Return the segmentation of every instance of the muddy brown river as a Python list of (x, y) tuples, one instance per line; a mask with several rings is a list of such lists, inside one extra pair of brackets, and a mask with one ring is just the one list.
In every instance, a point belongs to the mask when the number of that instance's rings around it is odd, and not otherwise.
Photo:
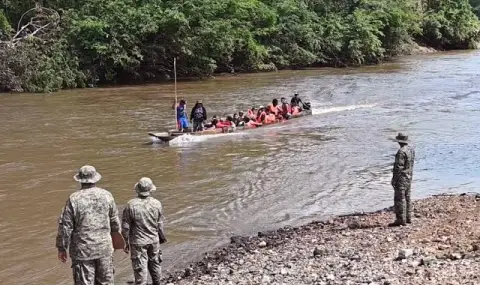
[[(440, 193), (477, 191), (480, 180), (480, 134), (478, 124), (480, 120), (480, 53), (473, 51), (409, 57), (384, 65), (352, 69), (326, 69), (232, 76), (214, 80), (178, 83), (179, 97), (187, 99), (190, 108), (196, 99), (202, 99), (210, 115), (223, 115), (267, 103), (274, 97), (291, 96), (295, 90), (314, 107), (313, 116), (296, 119), (283, 124), (219, 137), (207, 136), (191, 141), (179, 141), (170, 147), (153, 143), (146, 133), (174, 127), (174, 113), (170, 108), (173, 97), (173, 85), (161, 85), (75, 90), (45, 95), (19, 94), (0, 96), (0, 249), (0, 284), (72, 284), (70, 267), (57, 261), (55, 248), (56, 220), (69, 194), (79, 188), (72, 178), (80, 166), (91, 163), (104, 176), (99, 184), (113, 193), (120, 208), (135, 195), (133, 185), (142, 175), (151, 177), (159, 190), (154, 194), (164, 205), (168, 243), (164, 248), (164, 270), (171, 270), (226, 242), (231, 235), (255, 234), (259, 230), (299, 224), (343, 213), (375, 210), (392, 204), (393, 194), (390, 184), (392, 162), (397, 146), (392, 140), (398, 131), (407, 131), (416, 146), (417, 158), (412, 195), (418, 198)], [(116, 279), (120, 284), (133, 279), (129, 258), (120, 252), (115, 252)]]

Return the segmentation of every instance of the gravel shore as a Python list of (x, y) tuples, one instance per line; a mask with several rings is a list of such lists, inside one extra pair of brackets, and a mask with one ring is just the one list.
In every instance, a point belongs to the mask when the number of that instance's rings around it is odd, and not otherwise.
[(274, 231), (259, 233), (257, 237), (232, 237), (229, 245), (211, 253), (207, 253), (203, 259), (185, 270), (165, 276), (165, 284), (296, 284), (459, 284), (480, 284), (480, 213), (479, 209), (480, 194), (464, 194), (436, 196), (414, 202), (415, 216), (413, 223), (403, 227), (387, 228), (388, 223), (393, 222), (394, 216), (391, 208), (367, 214), (362, 213), (339, 217), (323, 222), (315, 222), (299, 227), (287, 227)]

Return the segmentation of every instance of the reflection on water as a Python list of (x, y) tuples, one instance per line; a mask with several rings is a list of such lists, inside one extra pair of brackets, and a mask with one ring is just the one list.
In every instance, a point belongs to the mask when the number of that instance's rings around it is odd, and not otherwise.
[[(68, 195), (78, 187), (71, 177), (80, 166), (87, 163), (94, 165), (103, 175), (100, 185), (113, 193), (120, 208), (134, 196), (133, 185), (142, 176), (150, 176), (160, 189), (155, 194), (164, 204), (169, 242), (164, 251), (166, 269), (182, 264), (212, 247), (220, 245), (232, 234), (250, 234), (265, 228), (272, 228), (354, 211), (368, 211), (390, 205), (393, 193), (389, 183), (394, 153), (397, 147), (391, 139), (398, 131), (406, 131), (414, 141), (417, 151), (414, 191), (415, 199), (445, 191), (459, 192), (473, 191), (475, 183), (480, 182), (478, 170), (480, 163), (480, 135), (475, 131), (480, 109), (480, 90), (477, 86), (479, 80), (480, 54), (473, 52), (412, 57), (380, 66), (351, 69), (326, 69), (245, 75), (206, 81), (180, 83), (178, 91), (191, 104), (198, 99), (203, 99), (210, 115), (223, 115), (267, 103), (274, 97), (290, 96), (295, 90), (312, 102), (315, 115), (244, 133), (205, 137), (196, 141), (180, 141), (177, 145), (169, 147), (151, 143), (148, 132), (165, 130), (174, 127), (174, 113), (170, 108), (173, 96), (171, 84), (87, 90), (73, 90), (51, 95), (6, 95), (0, 97), (0, 186), (0, 236), (4, 243), (0, 251), (0, 284), (71, 284), (70, 267), (57, 262), (54, 244), (57, 217)], [(132, 280), (129, 258), (120, 252), (115, 253), (118, 280)]]

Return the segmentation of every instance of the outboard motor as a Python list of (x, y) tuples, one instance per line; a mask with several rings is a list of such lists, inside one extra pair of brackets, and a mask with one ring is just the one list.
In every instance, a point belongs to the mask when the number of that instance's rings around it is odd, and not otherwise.
[(306, 110), (310, 110), (311, 108), (311, 103), (310, 102), (307, 102), (303, 103), (303, 109)]

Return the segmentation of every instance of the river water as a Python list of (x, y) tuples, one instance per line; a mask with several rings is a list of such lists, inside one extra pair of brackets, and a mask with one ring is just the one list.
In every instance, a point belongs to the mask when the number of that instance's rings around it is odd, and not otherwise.
[[(174, 125), (172, 106), (173, 85), (154, 85), (133, 87), (75, 90), (46, 95), (18, 94), (0, 96), (0, 240), (0, 284), (71, 284), (70, 267), (57, 261), (55, 248), (56, 220), (69, 194), (78, 188), (72, 177), (81, 165), (92, 164), (104, 175), (100, 185), (113, 193), (120, 208), (134, 195), (133, 186), (141, 176), (150, 176), (159, 188), (155, 195), (164, 205), (168, 243), (164, 248), (165, 269), (169, 270), (227, 241), (231, 235), (254, 234), (259, 230), (299, 224), (343, 213), (375, 210), (392, 204), (393, 192), (389, 183), (393, 159), (398, 146), (391, 140), (399, 130), (407, 132), (416, 147), (417, 159), (414, 174), (413, 197), (420, 198), (439, 193), (476, 191), (480, 178), (480, 133), (477, 126), (480, 118), (480, 52), (459, 52), (409, 57), (384, 65), (352, 69), (327, 69), (233, 76), (207, 81), (178, 83), (179, 94), (191, 103), (201, 98), (211, 114), (223, 115), (255, 105), (266, 104), (274, 97), (289, 96), (296, 90), (314, 106), (314, 116), (292, 120), (284, 124), (251, 131), (247, 133), (204, 138), (167, 147), (152, 143), (146, 132), (165, 130)], [(117, 281), (132, 281), (130, 261), (122, 252), (115, 252)]]

